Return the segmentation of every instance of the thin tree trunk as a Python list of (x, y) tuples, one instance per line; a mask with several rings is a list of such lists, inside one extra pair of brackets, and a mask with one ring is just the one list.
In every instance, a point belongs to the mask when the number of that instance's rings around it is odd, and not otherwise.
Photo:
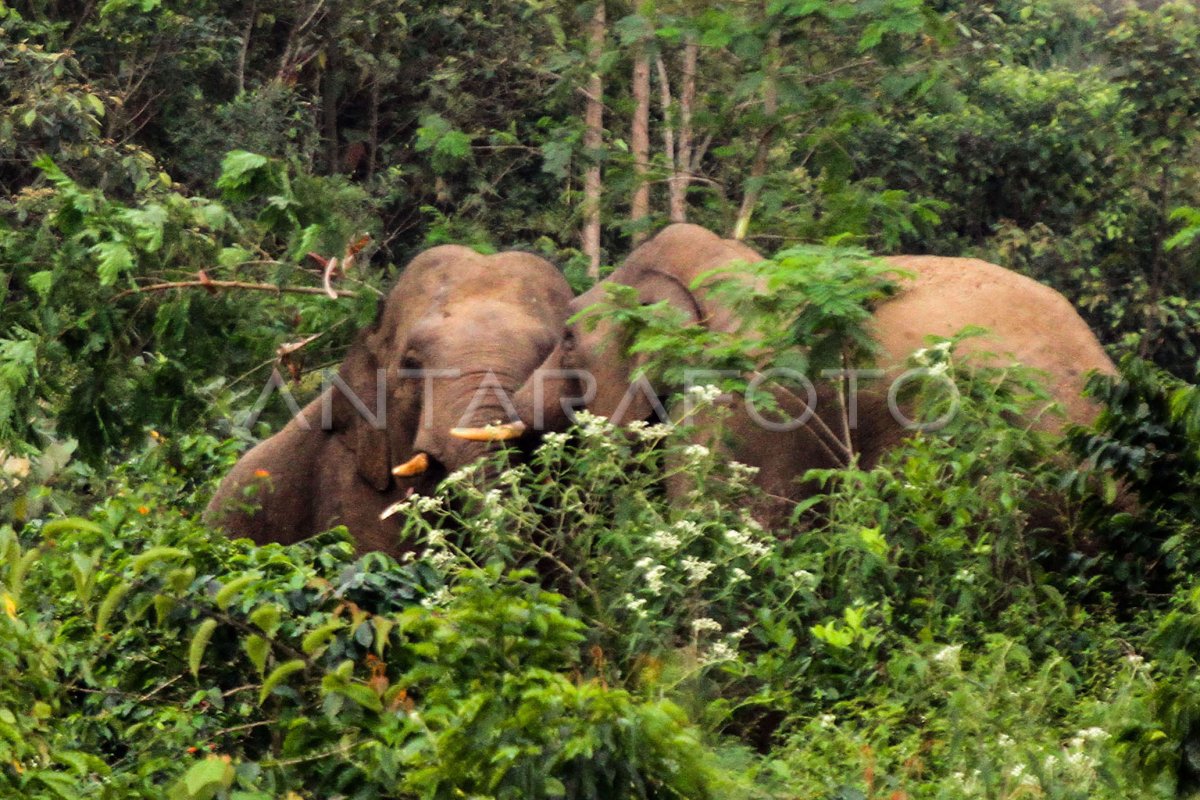
[(245, 74), (248, 51), (256, 17), (257, 1), (253, 0), (250, 5), (248, 15), (239, 50), (236, 69), (237, 75), (237, 94), (242, 95), (245, 90)]
[(1168, 191), (1170, 184), (1170, 167), (1164, 162), (1160, 169), (1158, 189), (1156, 201), (1158, 208), (1158, 234), (1155, 238), (1149, 273), (1149, 281), (1146, 310), (1146, 319), (1138, 355), (1144, 359), (1148, 359), (1154, 351), (1160, 331), (1160, 320), (1162, 313), (1160, 306), (1169, 272), (1163, 243), (1168, 235)]
[[(660, 102), (662, 117), (662, 132), (665, 158), (673, 178), (676, 168), (673, 125), (671, 120), (673, 100), (671, 94), (669, 78), (665, 64), (660, 54), (656, 58), (656, 66), (659, 80)], [(669, 187), (674, 185), (669, 183)]]
[(322, 112), (326, 167), (327, 173), (331, 175), (339, 171), (339, 150), (337, 116), (338, 107), (337, 86), (334, 78), (338, 73), (338, 61), (335, 50), (331, 49), (322, 77)]
[(584, 224), (581, 238), (583, 250), (589, 260), (588, 275), (598, 279), (600, 263), (601, 205), (602, 181), (601, 169), (598, 157), (603, 141), (603, 84), (599, 69), (599, 62), (603, 52), (606, 27), (604, 0), (597, 0), (593, 16), (589, 25), (589, 45), (588, 54), (592, 69), (588, 82), (584, 143), (587, 156), (592, 162), (585, 175), (583, 208)]
[(369, 146), (367, 170), (367, 180), (370, 181), (374, 176), (378, 161), (379, 129), (380, 91), (379, 84), (381, 79), (376, 75), (372, 80), (370, 90), (369, 127)]
[(678, 144), (676, 150), (676, 168), (670, 183), (670, 217), (673, 222), (686, 222), (687, 200), (687, 191), (691, 178), (693, 133), (692, 128), (692, 115), (695, 98), (695, 84), (698, 55), (698, 44), (693, 36), (689, 36), (684, 46), (682, 65), (682, 82), (680, 87)]
[(777, 29), (770, 34), (768, 42), (766, 73), (765, 78), (763, 108), (767, 126), (760, 139), (745, 190), (732, 236), (737, 240), (743, 240), (747, 235), (752, 215), (760, 193), (770, 150), (777, 126), (773, 119), (778, 109), (777, 77), (778, 53), (780, 37)]
[(633, 243), (638, 244), (646, 237), (646, 231), (639, 226), (650, 213), (650, 186), (648, 182), (649, 162), (649, 118), (650, 96), (650, 70), (648, 44), (642, 41), (638, 47), (633, 64), (632, 89), (635, 105), (631, 128), (631, 145), (634, 163), (635, 186), (631, 202), (630, 219), (634, 226)]

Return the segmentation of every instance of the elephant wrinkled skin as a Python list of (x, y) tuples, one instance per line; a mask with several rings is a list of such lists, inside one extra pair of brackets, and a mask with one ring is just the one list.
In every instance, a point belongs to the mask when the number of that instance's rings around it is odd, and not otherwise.
[[(465, 247), (446, 245), (427, 250), (412, 260), (386, 298), (375, 324), (360, 332), (342, 364), (337, 381), (276, 434), (247, 452), (222, 482), (205, 512), (205, 519), (235, 536), (246, 536), (257, 542), (291, 543), (344, 523), (360, 549), (401, 553), (395, 521), (378, 519), (381, 511), (412, 493), (431, 494), (444, 475), (485, 455), (492, 445), (451, 437), (451, 428), (482, 426), (511, 417), (507, 399), (557, 343), (572, 292), (559, 271), (547, 261), (527, 253), (505, 252), (485, 257)], [(323, 405), (330, 424), (322, 426)]]
[[(857, 427), (851, 433), (851, 449), (861, 465), (869, 466), (909, 433), (893, 416), (887, 404), (887, 379), (901, 373), (907, 357), (924, 345), (926, 335), (950, 336), (969, 326), (985, 327), (989, 333), (962, 341), (958, 352), (989, 351), (1045, 372), (1049, 392), (1064, 408), (1065, 421), (1086, 422), (1094, 417), (1095, 407), (1081, 395), (1087, 371), (1114, 372), (1113, 364), (1068, 300), (1052, 289), (1004, 268), (975, 259), (922, 256), (896, 256), (885, 259), (913, 276), (901, 279), (898, 295), (881, 304), (874, 315), (874, 332), (881, 350), (878, 366), (887, 373), (881, 381), (860, 388)], [(636, 359), (618, 351), (612, 323), (602, 319), (592, 331), (577, 323), (571, 324), (552, 353), (518, 393), (515, 403), (522, 420), (544, 430), (561, 430), (570, 424), (568, 408), (582, 406), (594, 413), (625, 423), (650, 417), (653, 405), (645, 393), (630, 385)], [(702, 287), (689, 288), (701, 274), (737, 261), (752, 263), (764, 260), (753, 249), (691, 224), (673, 224), (633, 251), (607, 281), (635, 287), (643, 304), (667, 300), (695, 323), (730, 332), (737, 330), (737, 319)], [(797, 500), (810, 490), (795, 482), (807, 469), (843, 466), (849, 458), (842, 438), (828, 434), (842, 430), (842, 408), (828, 382), (818, 393), (815, 421), (788, 432), (768, 431), (755, 422), (741, 402), (733, 402), (727, 426), (732, 435), (731, 458), (759, 468), (757, 481), (769, 496)], [(606, 299), (603, 282), (571, 302), (572, 314)], [(793, 396), (776, 395), (781, 406), (793, 420), (802, 416), (805, 406)], [(1064, 419), (1044, 414), (1034, 425), (1046, 429), (1059, 430)], [(591, 373), (595, 386), (573, 376), (565, 369)], [(759, 516), (772, 518), (782, 511), (777, 502)], [(718, 444), (701, 429), (700, 441)], [(571, 400), (591, 395), (585, 402)]]

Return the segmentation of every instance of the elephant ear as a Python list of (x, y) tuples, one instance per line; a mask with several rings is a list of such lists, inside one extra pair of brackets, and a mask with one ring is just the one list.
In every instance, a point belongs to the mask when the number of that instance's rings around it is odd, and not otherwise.
[(365, 481), (378, 491), (386, 491), (391, 484), (391, 457), (386, 426), (386, 415), (379, 413), (381, 378), (380, 365), (372, 347), (373, 331), (369, 329), (360, 333), (345, 358), (332, 388), (332, 419), (334, 430), (343, 433), (347, 444), (354, 453), (356, 470)]

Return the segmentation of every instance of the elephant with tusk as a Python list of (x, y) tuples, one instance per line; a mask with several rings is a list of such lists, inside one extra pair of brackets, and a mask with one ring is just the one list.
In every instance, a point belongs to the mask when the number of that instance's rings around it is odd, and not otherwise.
[[(989, 334), (962, 342), (960, 352), (979, 350), (1012, 355), (1014, 360), (1046, 373), (1050, 394), (1064, 407), (1066, 421), (1088, 422), (1097, 411), (1081, 394), (1087, 371), (1114, 372), (1114, 367), (1091, 331), (1066, 299), (1051, 288), (998, 266), (975, 259), (899, 255), (886, 259), (911, 276), (899, 278), (900, 292), (876, 308), (872, 329), (879, 345), (883, 382), (858, 393), (856, 427), (846, 435), (843, 407), (834, 388), (824, 385), (817, 395), (810, 421), (788, 432), (765, 428), (743, 403), (733, 402), (729, 419), (726, 452), (734, 459), (758, 468), (757, 483), (773, 501), (757, 515), (771, 523), (811, 490), (795, 480), (808, 469), (844, 466), (852, 457), (868, 467), (910, 432), (897, 419), (887, 398), (887, 381), (903, 371), (906, 358), (924, 346), (926, 335), (950, 336), (972, 325), (987, 328)], [(528, 434), (567, 428), (574, 409), (582, 407), (620, 423), (646, 419), (663, 410), (651, 386), (633, 379), (641, 357), (625, 353), (613, 322), (602, 318), (593, 328), (571, 322), (555, 348), (515, 396), (515, 404)], [(739, 328), (734, 313), (695, 280), (709, 271), (737, 262), (759, 263), (763, 257), (739, 241), (726, 240), (697, 225), (674, 223), (634, 250), (607, 281), (633, 287), (642, 303), (668, 302), (694, 324), (732, 333)], [(808, 402), (782, 391), (775, 398), (789, 419), (803, 419)], [(607, 288), (603, 282), (570, 303), (573, 314), (605, 300)], [(1037, 425), (1058, 429), (1064, 421), (1046, 415)], [(698, 434), (705, 443), (718, 444), (703, 428)], [(487, 431), (457, 431), (482, 439)], [(518, 435), (516, 425), (496, 433)]]
[(502, 424), (516, 415), (510, 397), (557, 343), (573, 292), (557, 268), (540, 257), (517, 251), (484, 256), (462, 246), (444, 245), (423, 252), (410, 262), (380, 307), (376, 323), (359, 333), (331, 386), (280, 431), (245, 454), (221, 484), (204, 513), (206, 520), (231, 534), (265, 542), (291, 543), (340, 524), (347, 526), (361, 551), (401, 552), (395, 521), (379, 519), (387, 507), (413, 494), (432, 494), (445, 475), (484, 456), (500, 437), (462, 438), (450, 435), (451, 429), (481, 429)]

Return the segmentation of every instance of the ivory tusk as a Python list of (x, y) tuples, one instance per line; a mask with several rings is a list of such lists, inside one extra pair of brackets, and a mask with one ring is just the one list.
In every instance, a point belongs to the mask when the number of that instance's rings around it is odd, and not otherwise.
[(429, 468), (429, 457), (424, 453), (419, 453), (408, 461), (400, 465), (393, 467), (392, 474), (398, 477), (411, 477), (422, 474)]
[(518, 421), (509, 423), (470, 428), (454, 428), (449, 433), (456, 438), (479, 442), (492, 442), (512, 440), (518, 438), (524, 434), (526, 427), (523, 422)]

